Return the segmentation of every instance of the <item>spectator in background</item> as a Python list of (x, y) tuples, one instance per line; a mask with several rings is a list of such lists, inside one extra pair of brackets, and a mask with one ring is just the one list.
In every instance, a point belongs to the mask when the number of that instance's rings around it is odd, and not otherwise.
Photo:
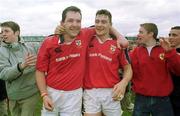
[[(0, 115), (3, 116), (7, 116), (8, 115), (7, 110), (7, 96), (5, 82), (2, 80), (0, 80)], [(0, 30), (0, 47), (1, 45), (2, 37), (2, 33)]]
[(169, 96), (173, 89), (173, 86), (170, 74), (168, 70), (167, 63), (171, 58), (166, 58), (165, 50), (158, 44), (156, 40), (158, 33), (158, 29), (156, 25), (152, 23), (145, 23), (140, 25), (139, 33), (137, 36), (139, 46), (134, 49), (135, 50), (130, 53), (132, 63), (133, 73), (133, 77), (132, 79), (133, 85), (132, 87), (136, 94), (134, 111), (133, 112), (133, 116), (174, 116), (173, 111)]
[(6, 84), (7, 93), (9, 101), (9, 105), (10, 111), (12, 116), (34, 116), (35, 114), (35, 109), (40, 99), (39, 98), (38, 90), (36, 85), (35, 78), (35, 69), (34, 65), (36, 64), (36, 59), (37, 47), (33, 45), (27, 44), (21, 42), (20, 33), (20, 28), (18, 24), (12, 21), (6, 21), (8, 22), (4, 22), (0, 25), (2, 30), (3, 41), (0, 48), (0, 79), (4, 80)]
[[(165, 39), (166, 38), (162, 38), (160, 39), (161, 45), (164, 48), (165, 52), (165, 56), (169, 59), (170, 59), (168, 63), (168, 66), (172, 77), (174, 88), (172, 94), (170, 96), (170, 100), (171, 100), (174, 112), (174, 115), (176, 116), (180, 116), (180, 26), (174, 26), (176, 27), (172, 27), (169, 33), (169, 38)], [(169, 55), (166, 55), (167, 54)]]
[(136, 40), (132, 40), (134, 41), (130, 41), (129, 44), (128, 48), (127, 49), (129, 53), (132, 51), (138, 46)]
[(7, 109), (7, 97), (5, 83), (3, 80), (0, 80), (0, 115), (3, 116), (8, 116)]

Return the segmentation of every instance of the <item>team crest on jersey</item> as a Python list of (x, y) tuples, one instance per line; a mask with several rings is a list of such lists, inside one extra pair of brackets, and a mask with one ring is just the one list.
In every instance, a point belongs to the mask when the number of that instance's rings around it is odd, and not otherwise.
[(110, 52), (113, 53), (115, 52), (116, 48), (116, 46), (112, 45), (110, 47)]
[(164, 53), (160, 53), (159, 56), (159, 57), (162, 61), (163, 59), (164, 61), (165, 55)]
[(82, 42), (81, 44), (81, 40), (76, 40), (75, 42), (77, 46), (81, 46)]

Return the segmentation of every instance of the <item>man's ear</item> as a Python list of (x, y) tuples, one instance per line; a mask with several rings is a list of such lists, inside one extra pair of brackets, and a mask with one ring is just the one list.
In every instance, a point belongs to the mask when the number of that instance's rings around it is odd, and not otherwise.
[(149, 36), (150, 34), (153, 38), (154, 34), (153, 32), (149, 32)]
[(15, 34), (17, 37), (20, 36), (20, 31), (16, 31)]

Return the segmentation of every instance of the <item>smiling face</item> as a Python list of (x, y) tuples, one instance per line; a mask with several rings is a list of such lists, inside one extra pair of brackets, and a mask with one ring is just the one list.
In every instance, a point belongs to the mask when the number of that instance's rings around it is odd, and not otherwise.
[(108, 37), (109, 35), (109, 30), (111, 26), (111, 24), (108, 16), (103, 14), (99, 15), (97, 15), (95, 19), (95, 25), (96, 35), (100, 37)]
[(169, 35), (169, 41), (172, 47), (180, 47), (180, 29), (171, 29)]
[(62, 27), (63, 25), (65, 29), (66, 34), (65, 32), (66, 36), (67, 36), (72, 39), (73, 39), (79, 34), (81, 27), (81, 14), (78, 12), (72, 11), (68, 11), (70, 12), (67, 12), (65, 20), (62, 22), (61, 23)]

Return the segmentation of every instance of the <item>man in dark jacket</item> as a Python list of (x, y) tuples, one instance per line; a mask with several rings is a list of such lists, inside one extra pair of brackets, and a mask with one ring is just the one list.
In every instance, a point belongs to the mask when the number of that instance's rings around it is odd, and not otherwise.
[(0, 89), (1, 87), (0, 92), (0, 115), (3, 116), (7, 116), (7, 105), (6, 100), (7, 96), (6, 93), (5, 82), (2, 80), (0, 80)]
[(172, 52), (172, 54), (167, 57), (173, 57), (173, 60), (176, 61), (175, 64), (170, 61), (168, 65), (170, 70), (174, 86), (174, 89), (171, 95), (170, 96), (170, 97), (172, 104), (174, 112), (174, 115), (176, 116), (180, 116), (180, 98), (179, 100), (180, 96), (180, 26), (174, 26), (176, 27), (172, 27), (169, 34), (169, 38), (168, 41), (164, 39), (161, 39), (161, 44), (166, 51), (168, 52)]

